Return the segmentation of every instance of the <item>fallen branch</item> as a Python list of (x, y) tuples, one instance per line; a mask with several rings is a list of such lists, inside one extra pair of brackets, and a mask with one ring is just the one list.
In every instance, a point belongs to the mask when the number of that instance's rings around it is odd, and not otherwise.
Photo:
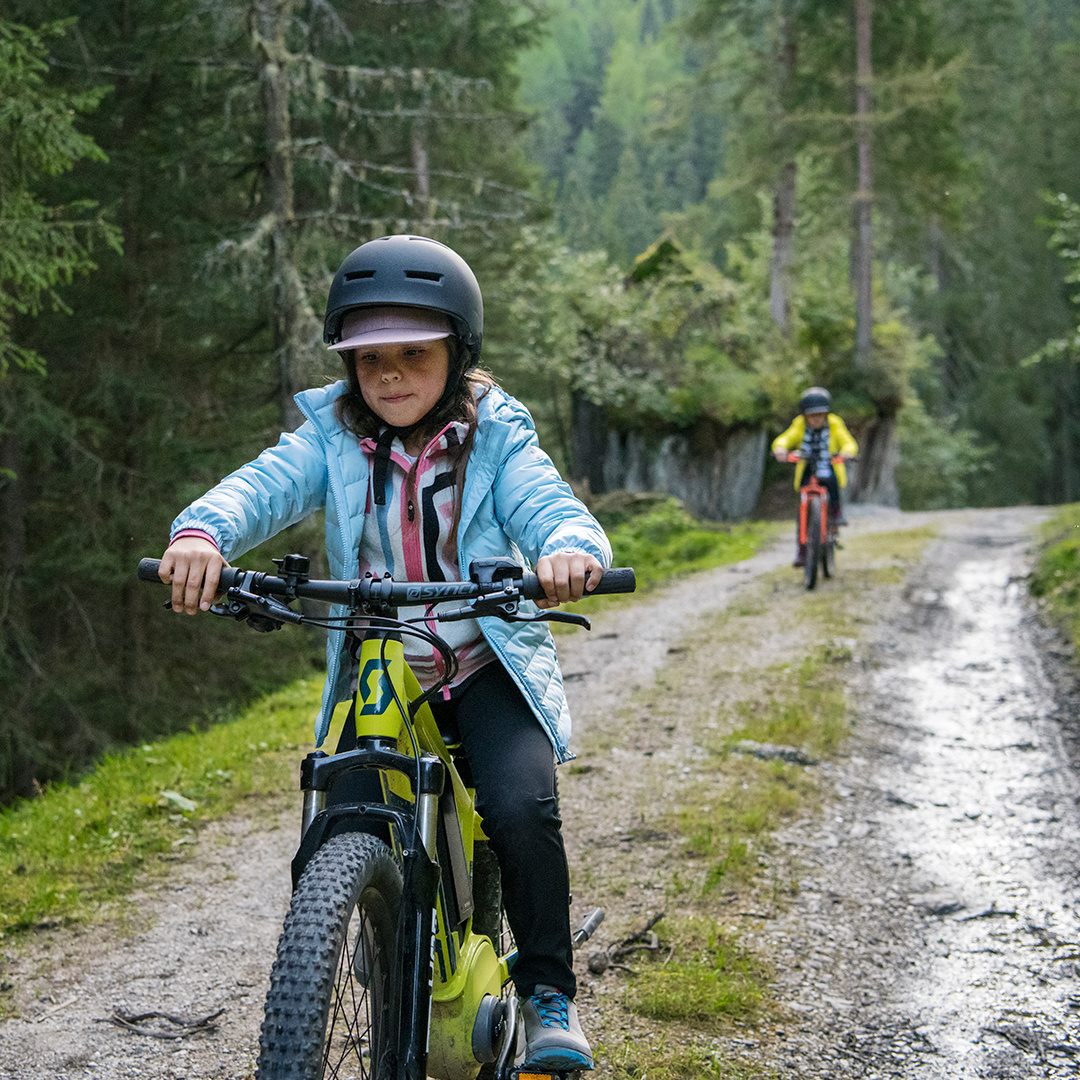
[[(134, 1033), (154, 1038), (165, 1039), (179, 1039), (193, 1034), (216, 1031), (217, 1025), (213, 1022), (226, 1011), (224, 1007), (203, 1017), (192, 1019), (158, 1011), (153, 1011), (137, 1014), (124, 1014), (117, 1010), (109, 1018), (99, 1018), (97, 1022), (108, 1022)], [(174, 1025), (174, 1029), (151, 1028), (140, 1026), (142, 1022), (151, 1019), (160, 1019)]]
[(1015, 909), (1011, 910), (1000, 910), (996, 908), (996, 901), (991, 904), (990, 908), (983, 911), (956, 919), (955, 922), (963, 922), (986, 918), (1003, 917), (1016, 917), (1017, 913)]
[(609, 955), (613, 961), (621, 959), (630, 953), (642, 949), (657, 951), (659, 947), (659, 938), (652, 929), (666, 914), (662, 912), (651, 918), (643, 928), (608, 950)]
[(34, 1023), (38, 1023), (66, 1008), (78, 1000), (78, 995), (73, 995), (66, 1000), (58, 1004), (53, 1006), (34, 1019)]

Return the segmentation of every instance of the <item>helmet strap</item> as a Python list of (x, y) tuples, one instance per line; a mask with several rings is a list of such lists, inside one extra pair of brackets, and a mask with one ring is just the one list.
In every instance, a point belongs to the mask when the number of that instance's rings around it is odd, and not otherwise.
[(375, 450), (372, 485), (375, 505), (386, 505), (386, 484), (392, 443), (395, 437), (404, 435), (407, 430), (388, 426), (380, 433)]

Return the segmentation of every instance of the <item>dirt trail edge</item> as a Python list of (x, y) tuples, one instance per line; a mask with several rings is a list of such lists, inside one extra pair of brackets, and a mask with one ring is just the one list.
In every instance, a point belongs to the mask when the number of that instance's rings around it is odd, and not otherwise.
[[(931, 1077), (1050, 1077), (1074, 1075), (1078, 1029), (1072, 1005), (1080, 947), (1072, 901), (1080, 843), (1075, 777), (1063, 728), (1071, 692), (1063, 662), (1060, 684), (1047, 658), (1054, 642), (1028, 614), (1017, 577), (1026, 573), (1034, 510), (924, 516), (867, 513), (854, 520), (851, 533), (909, 527), (933, 519), (941, 532), (892, 611), (874, 611), (854, 671), (858, 724), (839, 761), (821, 768), (829, 797), (826, 813), (787, 830), (780, 839), (802, 869), (801, 891), (780, 915), (743, 928), (777, 966), (777, 993), (787, 1019), (744, 1039), (718, 1038), (717, 1049), (784, 1076)], [(202, 832), (197, 852), (138, 899), (138, 925), (126, 934), (94, 928), (46, 931), (7, 961), (0, 980), (11, 984), (19, 1016), (0, 1022), (0, 1078), (16, 1080), (250, 1078), (266, 981), (289, 892), (288, 865), (297, 841), (298, 798), (289, 793)], [(749, 561), (703, 574), (595, 619), (593, 632), (558, 639), (579, 745), (649, 685), (698, 624), (791, 558), (787, 538)], [(575, 918), (603, 899), (611, 933), (664, 904), (663, 889), (650, 878), (650, 861), (675, 857), (673, 847), (623, 844), (633, 806), (619, 785), (652, 750), (614, 745), (602, 763), (583, 756), (563, 779), (564, 816), (575, 881)], [(616, 1043), (626, 1030), (612, 982), (591, 978), (580, 955), (582, 1020), (597, 1045)], [(161, 1037), (133, 1033), (108, 1021), (113, 1015), (158, 1012), (197, 1021), (220, 1011), (208, 1032), (187, 1033), (167, 1019), (148, 1020)], [(596, 1079), (614, 1075), (599, 1054)]]

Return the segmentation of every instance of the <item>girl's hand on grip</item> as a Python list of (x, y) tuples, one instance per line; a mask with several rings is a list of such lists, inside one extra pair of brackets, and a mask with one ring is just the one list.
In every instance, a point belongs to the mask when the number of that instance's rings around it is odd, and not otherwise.
[(189, 536), (178, 539), (167, 549), (160, 562), (159, 575), (164, 583), (172, 585), (171, 605), (174, 611), (195, 615), (200, 610), (208, 610), (216, 598), (221, 570), (227, 564), (214, 544), (199, 537)]
[(537, 578), (545, 591), (546, 599), (537, 602), (540, 608), (548, 608), (580, 600), (585, 593), (595, 588), (603, 573), (603, 566), (594, 556), (578, 552), (558, 552), (540, 558), (536, 567)]

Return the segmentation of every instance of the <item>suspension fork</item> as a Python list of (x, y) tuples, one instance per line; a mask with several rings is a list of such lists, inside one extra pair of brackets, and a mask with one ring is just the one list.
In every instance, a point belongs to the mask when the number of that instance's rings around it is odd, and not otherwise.
[(342, 804), (321, 810), (310, 822), (292, 865), (294, 887), (313, 854), (337, 831), (350, 828), (363, 831), (365, 825), (390, 825), (401, 839), (403, 889), (395, 937), (399, 962), (391, 967), (389, 1011), (393, 1060), (384, 1074), (394, 1080), (425, 1080), (427, 1073), (428, 1031), (430, 1026), (437, 898), (442, 873), (437, 857), (438, 802), (446, 781), (446, 766), (436, 755), (424, 753), (417, 769), (415, 759), (370, 742), (353, 751), (331, 757), (316, 751), (306, 757), (300, 768), (304, 793), (318, 792), (324, 795), (338, 775), (356, 768), (401, 771), (419, 780), (416, 817), (407, 809), (379, 803)]
[(437, 899), (441, 873), (437, 858), (438, 801), (445, 782), (445, 766), (436, 756), (424, 754), (420, 769), (420, 789), (417, 794), (419, 832), (414, 832), (407, 847), (402, 850), (404, 884), (397, 936), (400, 962), (391, 992), (394, 1015), (399, 1018), (399, 1057), (397, 1074), (404, 1080), (424, 1080), (427, 1076), (428, 1033), (430, 1028)]

